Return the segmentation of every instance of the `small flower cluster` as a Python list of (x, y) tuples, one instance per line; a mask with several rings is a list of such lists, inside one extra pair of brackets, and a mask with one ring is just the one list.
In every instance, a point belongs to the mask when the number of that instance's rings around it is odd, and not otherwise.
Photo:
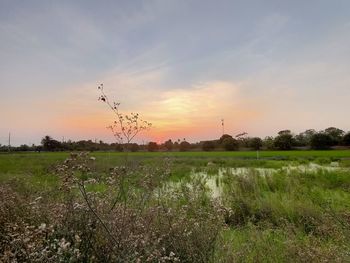
[(90, 157), (88, 152), (82, 152), (78, 153), (71, 153), (69, 158), (68, 158), (61, 164), (56, 166), (56, 173), (61, 176), (61, 180), (62, 184), (61, 189), (67, 192), (72, 189), (77, 187), (77, 184), (86, 183), (95, 183), (97, 182), (95, 178), (89, 178), (92, 174), (92, 167), (95, 161), (95, 157)]

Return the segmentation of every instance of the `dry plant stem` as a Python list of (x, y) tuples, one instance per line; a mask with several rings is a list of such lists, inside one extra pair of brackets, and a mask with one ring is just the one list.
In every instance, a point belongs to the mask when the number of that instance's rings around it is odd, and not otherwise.
[(143, 211), (144, 204), (145, 204), (148, 199), (149, 201), (149, 199), (151, 195), (148, 191), (145, 195), (144, 193), (141, 199), (140, 197), (140, 201), (138, 203), (138, 207), (141, 207), (141, 209), (139, 209), (139, 214), (140, 216)]
[(126, 205), (126, 194), (125, 190), (124, 181), (125, 180), (124, 176), (123, 176), (119, 186), (119, 189), (118, 194), (110, 209), (110, 212), (113, 211), (113, 210), (117, 204), (120, 199), (123, 198), (124, 204), (125, 207)]
[[(111, 103), (108, 98), (103, 89), (103, 84), (98, 87), (102, 94), (99, 99), (105, 102), (109, 107), (117, 116), (117, 121), (114, 122), (115, 125), (118, 124), (120, 132), (118, 132), (115, 130), (113, 125), (109, 126), (113, 133), (114, 137), (120, 142), (122, 142), (124, 136), (125, 140), (126, 138), (127, 147), (136, 135), (143, 130), (145, 130), (151, 126), (152, 124), (139, 118), (139, 114), (135, 114), (131, 113), (131, 117), (124, 115), (120, 113), (118, 108), (121, 103)], [(124, 120), (127, 120), (127, 123), (125, 124)]]
[(84, 254), (83, 261), (86, 262), (87, 262), (88, 258), (88, 253), (89, 249), (93, 246), (91, 246), (92, 244), (91, 239), (92, 241), (92, 232), (90, 232), (88, 239), (87, 249), (84, 249)]
[[(104, 101), (117, 117), (117, 120), (114, 121), (114, 124), (108, 127), (112, 132), (117, 141), (122, 144), (122, 149), (126, 152), (125, 157), (125, 168), (129, 167), (129, 149), (130, 144), (134, 138), (138, 133), (151, 127), (151, 123), (150, 123), (139, 118), (139, 114), (130, 113), (132, 115), (126, 115), (119, 112), (119, 107), (120, 103), (113, 102), (112, 104), (104, 91), (103, 83), (98, 88), (101, 93), (99, 100)], [(123, 177), (120, 183), (120, 189), (121, 195), (118, 194), (117, 198), (113, 203), (110, 210), (112, 211), (121, 197), (123, 199), (124, 207), (126, 206), (127, 201), (125, 189), (125, 178)], [(124, 138), (126, 141), (126, 145), (122, 143)]]
[(115, 246), (118, 242), (114, 236), (112, 235), (110, 230), (109, 229), (100, 217), (92, 207), (88, 198), (84, 184), (85, 183), (78, 183), (78, 186), (81, 193), (89, 209), (101, 224), (102, 226), (105, 230), (111, 239), (112, 239), (115, 244)]
[[(125, 138), (129, 138), (128, 137), (123, 128), (123, 125), (122, 116), (119, 112), (118, 108), (114, 106), (110, 103), (108, 98), (104, 92), (103, 89), (103, 85), (101, 89), (100, 87), (101, 92), (103, 96), (104, 100), (114, 113), (117, 115), (121, 130)], [(114, 131), (113, 128), (113, 126), (111, 126), (112, 131)]]
[(120, 191), (119, 190), (117, 197), (116, 196), (115, 200), (112, 205), (110, 209), (110, 212), (113, 211), (113, 210), (118, 202), (120, 197), (121, 197)]

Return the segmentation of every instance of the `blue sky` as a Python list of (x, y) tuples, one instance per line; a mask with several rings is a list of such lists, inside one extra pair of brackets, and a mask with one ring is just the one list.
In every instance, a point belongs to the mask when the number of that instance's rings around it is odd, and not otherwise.
[(0, 0), (0, 143), (5, 144), (9, 129), (13, 134), (14, 144), (38, 143), (44, 135), (49, 134), (57, 138), (88, 139), (96, 138), (111, 141), (111, 136), (105, 128), (114, 118), (104, 106), (97, 102), (97, 85), (103, 81), (110, 96), (122, 102), (122, 109), (126, 111), (138, 111), (154, 124), (154, 130), (139, 139), (154, 140), (185, 138), (192, 141), (220, 137), (220, 119), (225, 118), (227, 132), (233, 134), (245, 131), (252, 135), (262, 136), (273, 135), (283, 129), (290, 129), (297, 133), (309, 128), (322, 129), (332, 126), (350, 130), (347, 114), (350, 109), (350, 1), (344, 1), (113, 1), (6, 1)]

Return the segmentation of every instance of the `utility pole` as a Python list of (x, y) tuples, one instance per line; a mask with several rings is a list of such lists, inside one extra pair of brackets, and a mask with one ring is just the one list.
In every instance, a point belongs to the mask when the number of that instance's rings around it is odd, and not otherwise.
[(8, 152), (10, 152), (11, 144), (11, 134), (9, 131), (8, 144)]
[(224, 135), (224, 120), (222, 117), (221, 121), (222, 127), (222, 135)]

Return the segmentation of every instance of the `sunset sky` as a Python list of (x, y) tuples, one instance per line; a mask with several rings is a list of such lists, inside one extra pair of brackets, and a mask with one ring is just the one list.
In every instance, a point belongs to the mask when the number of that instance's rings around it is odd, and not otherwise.
[(154, 141), (161, 142), (169, 138), (175, 140), (184, 138), (192, 142), (207, 139), (215, 139), (221, 136), (221, 118), (225, 118), (225, 132), (234, 135), (245, 131), (251, 136), (276, 135), (279, 130), (289, 129), (296, 133), (312, 128), (319, 130), (332, 126), (350, 131), (350, 1), (346, 0), (242, 1), (201, 0), (111, 1), (30, 1), (0, 0), (0, 144), (6, 144), (9, 130), (11, 132), (13, 145), (39, 143), (43, 136), (50, 135), (57, 139), (94, 139), (112, 142), (114, 138), (106, 127), (113, 122), (113, 114), (104, 104), (98, 101), (98, 84), (104, 83), (105, 90), (111, 99), (121, 102), (121, 112), (137, 112), (154, 125), (150, 131), (139, 136), (137, 141)]

